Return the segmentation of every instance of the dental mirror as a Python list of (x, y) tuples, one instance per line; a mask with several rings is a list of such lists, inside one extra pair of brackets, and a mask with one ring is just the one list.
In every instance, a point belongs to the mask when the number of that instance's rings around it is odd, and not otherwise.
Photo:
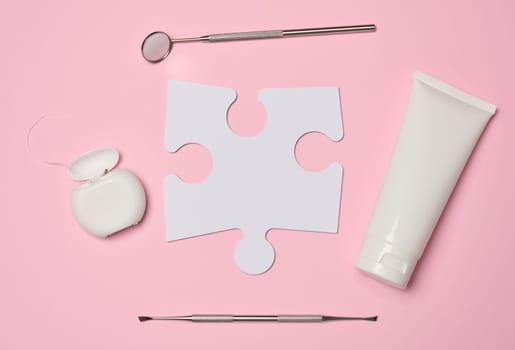
[(195, 41), (206, 42), (237, 41), (235, 40), (254, 40), (258, 39), (279, 38), (293, 36), (320, 35), (341, 33), (362, 32), (376, 31), (376, 26), (372, 24), (370, 25), (362, 25), (316, 28), (281, 30), (273, 30), (245, 32), (214, 34), (206, 35), (198, 37), (184, 38), (176, 38), (172, 39), (169, 35), (161, 31), (157, 31), (150, 34), (144, 39), (141, 47), (141, 51), (144, 59), (151, 63), (159, 63), (169, 56), (172, 49), (173, 44), (179, 42), (191, 42)]
[(166, 33), (162, 32), (153, 32), (144, 39), (141, 50), (144, 58), (148, 61), (152, 63), (156, 63), (160, 62), (166, 58), (169, 54), (172, 48), (172, 42), (170, 38)]

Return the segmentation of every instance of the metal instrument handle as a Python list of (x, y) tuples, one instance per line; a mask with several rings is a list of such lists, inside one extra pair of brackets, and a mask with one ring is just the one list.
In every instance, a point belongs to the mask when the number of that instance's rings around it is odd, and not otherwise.
[(350, 32), (359, 32), (374, 31), (376, 30), (376, 26), (372, 24), (368, 25), (343, 26), (335, 27), (313, 28), (304, 29), (300, 29), (284, 30), (283, 32), (284, 36), (296, 36), (309, 35), (330, 34)]
[(196, 322), (232, 322), (233, 320), (233, 315), (227, 315), (223, 314), (217, 315), (200, 315), (196, 314), (198, 315), (192, 315), (190, 319), (191, 321)]
[(201, 37), (201, 40), (212, 42), (228, 41), (245, 40), (251, 40), (273, 38), (278, 38), (283, 37), (283, 32), (280, 30), (271, 30), (267, 31), (258, 31), (246, 32), (230, 33), (212, 34)]
[(278, 315), (277, 320), (279, 322), (322, 322), (323, 320), (323, 316), (321, 315)]
[(225, 41), (246, 40), (250, 40), (274, 38), (279, 38), (287, 36), (298, 36), (313, 35), (330, 34), (350, 32), (354, 32), (375, 31), (376, 26), (372, 24), (368, 25), (343, 26), (335, 27), (310, 28), (304, 29), (274, 30), (243, 32), (230, 33), (212, 34), (200, 37), (200, 41), (216, 42)]
[(217, 315), (191, 315), (191, 321), (196, 322), (264, 322), (271, 321), (284, 322), (319, 322), (323, 321), (323, 316), (319, 315), (230, 315), (221, 314)]

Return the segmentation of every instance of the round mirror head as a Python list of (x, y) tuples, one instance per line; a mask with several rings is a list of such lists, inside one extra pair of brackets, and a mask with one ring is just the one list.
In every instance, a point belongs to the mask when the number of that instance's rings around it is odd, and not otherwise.
[(157, 31), (150, 34), (145, 38), (142, 44), (141, 49), (142, 54), (145, 60), (152, 63), (157, 63), (163, 61), (169, 54), (172, 48), (172, 42), (170, 38), (166, 33)]

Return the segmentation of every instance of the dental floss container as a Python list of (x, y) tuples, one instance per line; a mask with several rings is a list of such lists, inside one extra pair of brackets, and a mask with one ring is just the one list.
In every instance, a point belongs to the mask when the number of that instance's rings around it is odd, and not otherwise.
[(122, 168), (113, 170), (119, 160), (119, 154), (115, 148), (99, 148), (86, 153), (77, 158), (68, 165), (68, 174), (72, 179), (83, 182), (72, 191), (71, 204), (73, 214), (80, 226), (92, 235), (104, 238), (114, 233), (139, 223), (144, 214), (146, 206), (146, 197), (144, 189), (138, 178), (130, 171)]

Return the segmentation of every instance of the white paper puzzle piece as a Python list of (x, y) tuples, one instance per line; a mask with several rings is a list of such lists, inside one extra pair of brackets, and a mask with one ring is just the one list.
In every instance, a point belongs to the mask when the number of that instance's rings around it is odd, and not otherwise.
[(309, 132), (321, 132), (336, 142), (343, 137), (343, 131), (338, 87), (292, 88), (269, 88), (261, 90), (259, 97), (267, 112), (266, 126), (257, 136), (243, 137), (235, 134), (227, 124), (227, 113), (237, 96), (233, 89), (179, 81), (169, 81), (167, 103), (165, 137), (165, 148), (173, 153), (186, 144), (199, 143), (210, 151), (213, 163), (211, 173), (203, 182), (193, 184), (185, 183), (175, 175), (168, 175), (165, 179), (166, 236), (168, 241), (177, 240), (236, 228), (241, 229), (244, 235), (235, 251), (234, 257), (239, 268), (249, 274), (260, 274), (269, 269), (274, 262), (275, 252), (265, 236), (270, 229), (285, 229), (332, 233), (337, 233), (343, 169), (340, 164), (334, 163), (324, 170), (317, 172), (307, 171), (300, 167), (295, 158), (295, 146), (300, 137)]

